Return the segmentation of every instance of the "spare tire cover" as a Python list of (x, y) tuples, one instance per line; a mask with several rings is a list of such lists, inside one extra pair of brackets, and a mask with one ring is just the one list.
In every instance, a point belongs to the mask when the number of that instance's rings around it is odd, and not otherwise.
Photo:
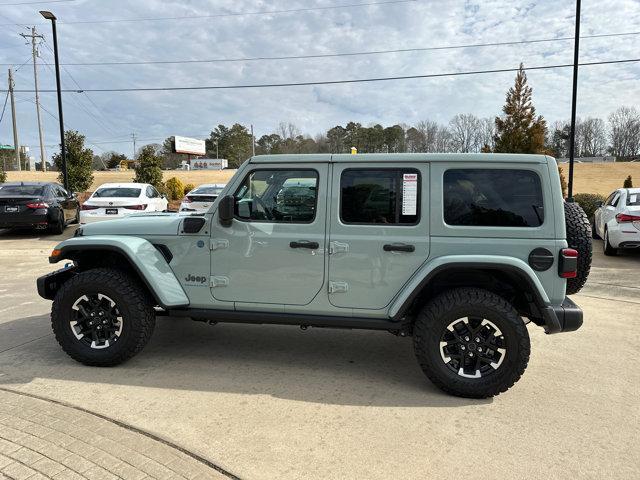
[(569, 247), (578, 251), (577, 277), (567, 279), (566, 295), (571, 295), (579, 292), (585, 284), (588, 278), (592, 261), (592, 231), (590, 223), (583, 209), (576, 203), (572, 203), (564, 202), (565, 219), (566, 227), (567, 240)]

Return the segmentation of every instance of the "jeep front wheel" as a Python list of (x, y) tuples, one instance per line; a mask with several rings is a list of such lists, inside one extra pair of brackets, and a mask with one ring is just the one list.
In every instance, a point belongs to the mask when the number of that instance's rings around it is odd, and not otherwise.
[(445, 292), (428, 303), (419, 314), (414, 327), (414, 344), (416, 356), (423, 371), (434, 384), (447, 393), (467, 398), (487, 398), (505, 392), (519, 380), (528, 363), (530, 352), (530, 342), (526, 325), (512, 306), (503, 298), (486, 290), (471, 288), (461, 288)]
[(64, 283), (57, 293), (53, 303), (51, 318), (52, 326), (56, 339), (67, 354), (77, 361), (89, 366), (112, 366), (122, 363), (135, 355), (146, 345), (153, 331), (155, 323), (155, 313), (148, 296), (132, 278), (119, 270), (104, 268), (98, 268), (79, 273)]

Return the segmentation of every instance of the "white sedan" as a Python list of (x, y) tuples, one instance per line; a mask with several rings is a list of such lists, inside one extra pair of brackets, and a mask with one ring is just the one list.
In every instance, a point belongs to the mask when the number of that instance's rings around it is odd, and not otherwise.
[(640, 249), (640, 188), (622, 188), (613, 192), (601, 206), (596, 210), (594, 218), (594, 234), (603, 239), (605, 255), (616, 255), (619, 249), (633, 248)]
[(225, 187), (227, 184), (204, 184), (190, 191), (183, 199), (179, 210), (180, 212), (203, 213), (207, 212), (209, 208), (217, 198)]
[(80, 219), (81, 224), (124, 217), (133, 213), (163, 211), (167, 210), (168, 202), (166, 197), (158, 192), (156, 188), (149, 184), (133, 183), (108, 183), (100, 186), (81, 206)]

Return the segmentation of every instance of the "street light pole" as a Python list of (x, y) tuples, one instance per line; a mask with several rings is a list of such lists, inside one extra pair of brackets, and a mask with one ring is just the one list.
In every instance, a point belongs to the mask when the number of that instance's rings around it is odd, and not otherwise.
[(62, 161), (63, 184), (65, 189), (69, 190), (66, 152), (63, 114), (61, 88), (59, 61), (56, 24), (56, 17), (51, 12), (45, 11), (40, 11), (41, 15), (46, 19), (51, 20), (53, 37), (56, 81), (57, 91), (58, 111), (60, 134), (61, 157)]
[(576, 0), (576, 11), (575, 30), (574, 51), (573, 82), (571, 116), (570, 134), (569, 143), (569, 168), (568, 191), (568, 202), (573, 202), (573, 186), (575, 146), (576, 117), (576, 113), (578, 74), (579, 50), (580, 26), (580, 20), (581, 0)]

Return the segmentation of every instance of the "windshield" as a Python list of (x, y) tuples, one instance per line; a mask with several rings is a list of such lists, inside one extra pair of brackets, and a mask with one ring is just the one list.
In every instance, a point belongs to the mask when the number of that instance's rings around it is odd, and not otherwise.
[(0, 186), (0, 196), (22, 195), (43, 196), (44, 194), (44, 187), (36, 185), (7, 185), (3, 186)]
[(141, 189), (137, 188), (111, 187), (106, 188), (100, 188), (93, 194), (93, 198), (107, 198), (111, 197), (124, 198), (135, 198), (140, 197)]
[(189, 194), (206, 195), (219, 195), (222, 191), (224, 187), (222, 186), (207, 186), (205, 187), (199, 187), (189, 192)]
[(632, 193), (630, 192), (627, 197), (627, 198), (626, 202), (627, 206), (640, 206), (640, 192), (636, 192)]

